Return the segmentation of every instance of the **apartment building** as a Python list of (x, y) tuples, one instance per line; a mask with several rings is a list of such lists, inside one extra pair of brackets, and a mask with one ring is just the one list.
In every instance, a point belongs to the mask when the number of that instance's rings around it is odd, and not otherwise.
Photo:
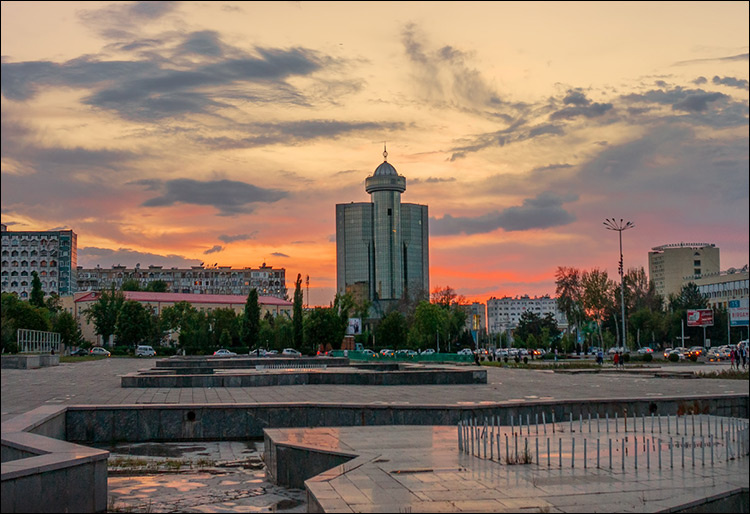
[(118, 290), (126, 280), (136, 280), (143, 291), (150, 283), (161, 280), (167, 284), (167, 292), (189, 294), (230, 295), (247, 295), (251, 289), (255, 288), (259, 295), (286, 299), (285, 268), (274, 268), (263, 263), (259, 268), (233, 268), (229, 266), (206, 267), (202, 266), (193, 266), (189, 268), (170, 267), (166, 269), (161, 266), (149, 265), (146, 269), (139, 266), (132, 268), (117, 265), (110, 268), (77, 268), (77, 283), (78, 291), (98, 291), (110, 288), (113, 284)]
[(707, 243), (677, 243), (663, 245), (652, 248), (648, 255), (649, 261), (649, 280), (653, 281), (656, 292), (662, 296), (666, 302), (671, 294), (677, 295), (686, 282), (685, 277), (720, 273), (720, 249), (713, 244)]
[(487, 329), (490, 334), (496, 334), (515, 329), (517, 326), (521, 316), (524, 312), (531, 312), (541, 317), (545, 317), (549, 312), (554, 316), (560, 329), (564, 331), (567, 327), (567, 320), (564, 314), (558, 310), (556, 300), (548, 295), (531, 297), (527, 295), (499, 298), (491, 297), (487, 302)]
[(53, 293), (63, 296), (74, 293), (76, 287), (77, 251), (77, 234), (72, 230), (30, 231), (10, 231), (5, 224), (1, 224), (0, 230), (2, 265), (0, 269), (1, 292), (17, 293), (20, 299), (29, 299), (32, 287), (32, 272), (36, 271), (40, 279), (42, 290), (46, 296)]

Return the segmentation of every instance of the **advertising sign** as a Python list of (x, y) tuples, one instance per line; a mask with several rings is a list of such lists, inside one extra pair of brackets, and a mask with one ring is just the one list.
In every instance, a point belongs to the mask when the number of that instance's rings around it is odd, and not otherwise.
[(690, 327), (698, 327), (713, 326), (713, 311), (710, 309), (699, 309), (695, 310), (687, 310), (687, 325)]
[(729, 308), (730, 326), (748, 326), (749, 322), (749, 315), (750, 309), (747, 307), (741, 307), (737, 308)]
[(361, 335), (361, 318), (349, 318), (346, 333), (348, 335)]

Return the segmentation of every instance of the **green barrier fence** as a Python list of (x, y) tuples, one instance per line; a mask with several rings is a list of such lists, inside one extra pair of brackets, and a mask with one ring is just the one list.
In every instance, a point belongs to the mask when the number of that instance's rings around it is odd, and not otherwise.
[(473, 356), (469, 355), (462, 355), (447, 353), (422, 354), (409, 356), (407, 355), (389, 355), (385, 356), (378, 354), (371, 354), (359, 351), (349, 350), (333, 350), (328, 353), (334, 357), (347, 357), (353, 361), (382, 362), (443, 362), (466, 363), (474, 362)]

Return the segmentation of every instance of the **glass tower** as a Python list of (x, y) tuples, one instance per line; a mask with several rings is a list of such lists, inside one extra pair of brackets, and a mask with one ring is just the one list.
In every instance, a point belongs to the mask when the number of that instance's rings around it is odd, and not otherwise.
[(429, 269), (428, 210), (426, 205), (401, 203), (401, 194), (406, 190), (406, 181), (387, 160), (387, 152), (383, 151), (385, 159), (365, 181), (365, 190), (371, 197), (371, 201), (336, 205), (337, 276), (337, 291), (341, 294), (351, 291), (357, 299), (367, 299), (374, 303), (375, 312), (383, 313), (389, 303), (398, 301), (404, 294), (428, 296), (429, 288)]

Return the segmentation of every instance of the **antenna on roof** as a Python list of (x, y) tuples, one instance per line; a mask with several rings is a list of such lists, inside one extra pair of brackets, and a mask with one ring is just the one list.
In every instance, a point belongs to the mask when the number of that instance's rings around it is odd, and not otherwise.
[(386, 143), (384, 140), (384, 150), (383, 154), (384, 158), (384, 162), (387, 162), (387, 157), (388, 155), (386, 147)]

